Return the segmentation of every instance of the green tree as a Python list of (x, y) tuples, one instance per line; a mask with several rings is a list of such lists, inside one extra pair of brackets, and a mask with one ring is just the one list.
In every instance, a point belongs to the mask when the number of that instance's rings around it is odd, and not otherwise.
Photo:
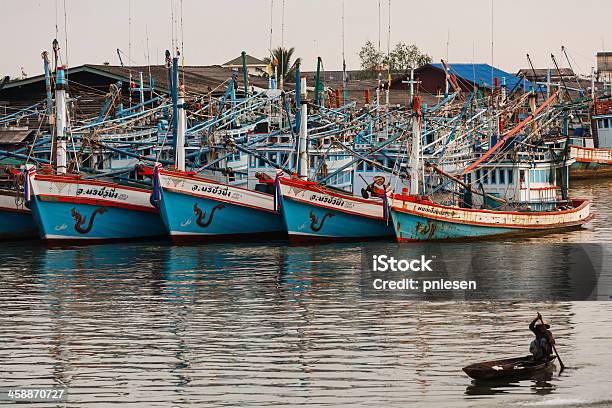
[(383, 65), (392, 72), (405, 72), (431, 62), (432, 60), (430, 56), (424, 53), (422, 53), (416, 45), (407, 45), (402, 42), (398, 42), (391, 52), (383, 57)]
[[(291, 62), (295, 50), (294, 47), (288, 48), (290, 49), (279, 47), (272, 51), (274, 65), (277, 64), (276, 70), (277, 69), (279, 81), (282, 77), (284, 83), (288, 81), (292, 82), (295, 81), (296, 67), (301, 60), (302, 59), (298, 58), (293, 62)], [(263, 61), (267, 64), (271, 63), (271, 57), (266, 57)]]
[(383, 57), (381, 53), (377, 51), (374, 45), (371, 41), (367, 41), (361, 49), (358, 54), (361, 61), (361, 68), (370, 76), (374, 76), (378, 70), (382, 68)]

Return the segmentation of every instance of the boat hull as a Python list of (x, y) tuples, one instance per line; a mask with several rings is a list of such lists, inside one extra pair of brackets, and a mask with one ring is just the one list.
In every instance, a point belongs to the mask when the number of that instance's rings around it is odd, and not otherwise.
[(305, 183), (298, 180), (281, 179), (280, 184), (282, 199), (281, 208), (290, 240), (294, 242), (317, 241), (380, 239), (388, 238), (393, 236), (393, 229), (390, 223), (383, 218), (383, 210), (382, 201), (365, 200), (360, 198), (341, 194), (317, 187), (315, 183)]
[(587, 200), (576, 201), (574, 209), (555, 212), (511, 212), (466, 209), (455, 207), (440, 206), (429, 202), (415, 200), (397, 201), (391, 207), (391, 215), (397, 240), (401, 242), (408, 242), (438, 240), (475, 239), (499, 236), (509, 236), (542, 233), (560, 229), (577, 228), (591, 219), (590, 204)]
[(285, 226), (281, 215), (274, 208), (274, 200), (273, 195), (223, 184), (187, 173), (163, 171), (159, 175), (161, 190), (160, 212), (167, 231), (173, 240), (198, 240), (258, 238), (282, 238), (286, 236)]
[(37, 228), (30, 210), (24, 205), (23, 200), (19, 200), (15, 191), (10, 191), (0, 190), (0, 239), (4, 240), (8, 239), (23, 238), (32, 238), (37, 236)]
[(528, 378), (538, 373), (553, 369), (554, 365), (555, 355), (546, 361), (533, 361), (531, 356), (521, 357), (490, 361), (472, 364), (462, 369), (467, 375), (476, 380), (492, 380), (509, 379)]
[(612, 177), (612, 149), (598, 148), (588, 148), (571, 145), (570, 148), (570, 155), (575, 161), (570, 167), (570, 177), (574, 179), (583, 179), (605, 177)]
[(146, 239), (165, 235), (165, 229), (158, 210), (149, 203), (149, 190), (134, 188), (111, 183), (83, 180), (75, 177), (55, 176), (35, 176), (32, 185), (33, 196), (30, 205), (41, 238), (48, 241), (83, 242), (101, 242), (136, 239)]

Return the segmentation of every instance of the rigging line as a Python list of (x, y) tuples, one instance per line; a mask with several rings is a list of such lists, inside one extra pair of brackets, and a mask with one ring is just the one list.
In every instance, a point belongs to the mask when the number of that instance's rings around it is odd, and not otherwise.
[(183, 15), (183, 0), (180, 0), (180, 18), (181, 40), (181, 57), (182, 79), (183, 85), (185, 81), (184, 58), (184, 36)]
[(381, 48), (381, 0), (379, 0), (378, 3), (378, 53), (380, 56)]
[(175, 6), (174, 5), (174, 0), (170, 0), (171, 10), (171, 42), (172, 52), (173, 56), (175, 52), (175, 27), (174, 10)]
[(59, 14), (58, 0), (55, 0), (55, 37), (57, 40), (59, 30), (58, 27), (58, 12)]
[[(391, 0), (389, 0), (388, 3), (388, 29), (387, 50), (387, 56), (388, 74), (390, 77), (391, 69), (390, 46), (391, 44)], [(389, 86), (391, 84), (388, 84), (388, 88)]]
[[(68, 66), (68, 44), (67, 23), (67, 17), (66, 4), (66, 0), (64, 0), (63, 4), (64, 6), (64, 26), (65, 46), (65, 65)], [(68, 77), (68, 70), (66, 70), (65, 74), (66, 80)]]
[(493, 87), (494, 77), (494, 0), (491, 0), (491, 83), (491, 87)]
[[(128, 0), (128, 60), (131, 61), (131, 57), (132, 39), (132, 31), (131, 27), (132, 21), (132, 0)], [(131, 67), (131, 62), (130, 63), (130, 69)]]
[(285, 0), (282, 0), (282, 7), (281, 30), (281, 44), (280, 63), (279, 67), (281, 71), (279, 77), (280, 75), (280, 80), (281, 90), (284, 89), (284, 77), (286, 74), (284, 64), (284, 52), (285, 54), (284, 45), (284, 31), (285, 9)]
[(272, 42), (273, 38), (273, 12), (274, 0), (270, 0), (270, 31), (269, 46), (269, 50), (271, 58), (270, 58), (272, 65), (273, 63)]

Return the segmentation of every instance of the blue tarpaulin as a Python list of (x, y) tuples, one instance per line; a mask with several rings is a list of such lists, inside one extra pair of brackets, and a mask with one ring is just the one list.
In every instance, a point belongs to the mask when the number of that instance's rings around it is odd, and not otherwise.
[[(532, 89), (537, 90), (538, 85), (526, 80), (520, 78), (513, 74), (503, 71), (488, 64), (458, 63), (460, 64), (448, 64), (449, 68), (449, 72), (457, 76), (460, 83), (464, 80), (475, 83), (480, 86), (481, 84), (490, 89), (492, 85), (492, 78), (499, 78), (501, 85), (501, 78), (505, 78), (507, 90), (512, 90), (520, 82), (517, 88), (525, 89), (528, 91)], [(431, 65), (438, 69), (445, 70), (441, 63)]]

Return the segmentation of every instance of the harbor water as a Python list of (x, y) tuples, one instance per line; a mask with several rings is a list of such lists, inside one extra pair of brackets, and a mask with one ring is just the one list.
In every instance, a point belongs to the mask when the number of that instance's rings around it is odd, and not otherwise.
[[(393, 301), (363, 296), (359, 286), (362, 250), (374, 247), (383, 251), (399, 244), (387, 242), (290, 246), (283, 242), (255, 242), (178, 246), (161, 241), (50, 249), (37, 242), (2, 243), (0, 256), (0, 387), (68, 387), (69, 397), (66, 406), (182, 407), (187, 406), (349, 406), (578, 407), (612, 406), (612, 347), (612, 302), (474, 301), (467, 302)], [(551, 324), (566, 370), (533, 380), (487, 384), (474, 382), (461, 371), (461, 366), (480, 361), (528, 354), (532, 336), (527, 326), (538, 310)], [(508, 261), (536, 244), (589, 243), (612, 244), (612, 181), (578, 181), (573, 183), (572, 196), (592, 198), (595, 217), (584, 229), (538, 237), (498, 241)], [(520, 260), (525, 271), (538, 268), (538, 258)]]

